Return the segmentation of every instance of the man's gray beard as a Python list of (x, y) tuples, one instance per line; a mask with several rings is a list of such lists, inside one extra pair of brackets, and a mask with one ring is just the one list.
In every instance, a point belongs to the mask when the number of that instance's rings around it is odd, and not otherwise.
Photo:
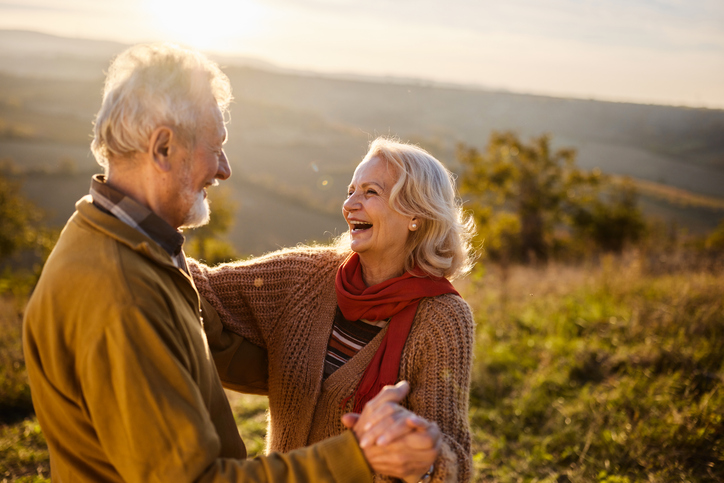
[(199, 227), (207, 224), (210, 219), (210, 209), (208, 201), (203, 190), (196, 194), (195, 200), (191, 208), (187, 214), (181, 227), (181, 229)]

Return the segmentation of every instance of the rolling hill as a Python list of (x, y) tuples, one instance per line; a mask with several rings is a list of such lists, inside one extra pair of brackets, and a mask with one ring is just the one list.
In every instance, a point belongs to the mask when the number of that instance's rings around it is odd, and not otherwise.
[[(639, 179), (644, 187), (642, 205), (647, 212), (697, 231), (712, 229), (724, 214), (724, 111), (557, 98), (438, 85), (423, 81), (326, 76), (285, 70), (245, 59), (219, 59), (232, 84), (236, 100), (233, 106), (226, 149), (235, 175), (227, 182), (240, 209), (230, 238), (242, 253), (255, 254), (297, 242), (326, 239), (345, 228), (338, 210), (353, 170), (372, 138), (387, 133), (420, 144), (456, 170), (454, 155), (458, 143), (484, 148), (491, 130), (514, 130), (526, 137), (550, 132), (556, 145), (577, 148), (579, 166)], [(0, 31), (0, 159), (7, 170), (24, 179), (25, 192), (51, 213), (53, 224), (61, 225), (73, 210), (74, 201), (87, 192), (90, 174), (100, 171), (88, 149), (93, 118), (100, 105), (103, 73), (113, 55), (126, 47), (118, 43), (59, 38), (32, 32)]]

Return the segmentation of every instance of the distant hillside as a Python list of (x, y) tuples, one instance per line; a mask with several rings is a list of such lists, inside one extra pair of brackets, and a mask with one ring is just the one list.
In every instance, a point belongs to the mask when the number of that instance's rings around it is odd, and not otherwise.
[[(450, 87), (414, 82), (345, 79), (286, 71), (239, 59), (220, 59), (232, 83), (236, 99), (232, 112), (227, 149), (235, 173), (229, 181), (240, 208), (232, 239), (242, 251), (255, 253), (305, 240), (321, 240), (345, 228), (338, 211), (354, 167), (365, 152), (368, 142), (377, 135), (389, 134), (421, 144), (455, 169), (454, 153), (458, 142), (484, 148), (491, 130), (516, 130), (525, 137), (550, 132), (557, 146), (573, 146), (579, 150), (579, 164), (586, 168), (599, 167), (606, 173), (632, 176), (649, 183), (644, 207), (651, 213), (698, 231), (711, 229), (724, 215), (718, 201), (706, 202), (708, 198), (724, 198), (724, 111), (577, 100)], [(120, 44), (54, 37), (30, 32), (0, 31), (0, 160), (15, 163), (17, 172), (37, 173), (25, 179), (26, 191), (55, 214), (54, 221), (60, 225), (73, 210), (73, 202), (87, 191), (88, 175), (99, 170), (88, 149), (93, 116), (100, 106), (103, 72), (113, 55), (126, 47)], [(679, 207), (675, 199), (685, 199), (694, 204)], [(675, 187), (671, 192), (651, 186)]]
[(242, 99), (321, 114), (329, 123), (347, 126), (371, 135), (390, 132), (408, 139), (425, 139), (450, 157), (456, 143), (461, 142), (483, 147), (491, 130), (516, 130), (524, 136), (533, 136), (545, 132), (552, 133), (557, 144), (579, 148), (579, 163), (585, 167), (599, 166), (603, 171), (634, 176), (713, 196), (724, 196), (724, 111), (564, 99), (478, 90), (445, 88), (422, 85), (382, 84), (272, 73), (246, 68), (228, 68), (227, 72), (239, 89), (236, 96)]

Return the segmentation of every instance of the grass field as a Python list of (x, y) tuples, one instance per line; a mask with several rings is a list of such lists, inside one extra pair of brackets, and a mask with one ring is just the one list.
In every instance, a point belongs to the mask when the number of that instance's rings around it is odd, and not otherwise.
[(504, 284), (495, 285), (495, 276), (487, 279), (493, 285), (468, 296), (476, 314), (478, 341), (471, 396), (471, 412), (477, 480), (498, 482), (531, 481), (561, 482), (570, 481), (628, 482), (641, 481), (724, 481), (724, 396), (722, 384), (724, 353), (724, 273), (717, 271), (662, 268), (659, 261), (632, 256), (623, 258), (604, 258), (599, 265), (575, 268), (552, 265), (544, 269), (519, 268), (511, 271)]
[[(578, 266), (513, 267), (505, 271), (493, 266), (456, 285), (472, 307), (477, 321), (477, 336), (470, 409), (476, 482), (507, 482), (707, 482), (724, 481), (724, 271), (721, 260), (708, 263), (680, 263), (685, 257), (662, 251), (655, 254), (606, 257)], [(0, 384), (3, 421), (0, 425), (0, 481), (47, 481), (49, 469), (47, 450), (39, 427), (30, 410), (19, 336), (21, 302), (7, 298), (0, 300)], [(239, 429), (251, 455), (262, 453), (267, 407), (265, 398), (229, 394)]]

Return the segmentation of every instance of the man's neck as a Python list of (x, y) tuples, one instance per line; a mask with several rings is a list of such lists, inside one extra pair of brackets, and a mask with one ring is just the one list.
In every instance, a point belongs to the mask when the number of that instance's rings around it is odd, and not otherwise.
[[(105, 179), (106, 184), (116, 190), (131, 198), (135, 201), (151, 209), (148, 199), (148, 190), (146, 186), (146, 178), (142, 168), (131, 158), (112, 162), (113, 167), (108, 169)], [(135, 167), (126, 167), (131, 163)]]
[(123, 167), (116, 167), (108, 170), (106, 177), (106, 183), (111, 187), (129, 197), (150, 210), (175, 229), (181, 225), (169, 213), (167, 200), (168, 196), (168, 187), (163, 175), (149, 169), (149, 164), (141, 160), (132, 159), (116, 162), (116, 166), (120, 165)]

